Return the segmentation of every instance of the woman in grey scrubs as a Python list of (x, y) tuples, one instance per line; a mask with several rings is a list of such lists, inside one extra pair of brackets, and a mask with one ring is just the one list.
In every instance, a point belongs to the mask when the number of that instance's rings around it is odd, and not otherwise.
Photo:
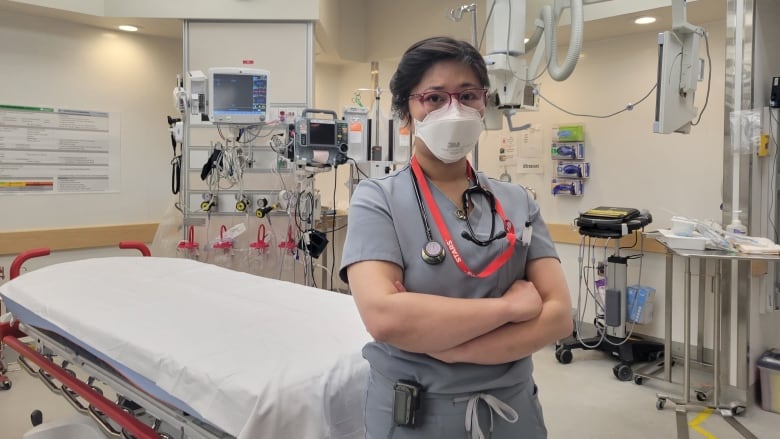
[(570, 296), (555, 249), (537, 206), (522, 187), (494, 180), (472, 169), (466, 156), (472, 151), (482, 133), (488, 83), (486, 67), (482, 56), (470, 44), (444, 37), (422, 40), (406, 50), (390, 83), (393, 111), (415, 129), (414, 153), (410, 164), (389, 176), (361, 182), (352, 197), (340, 276), (349, 284), (362, 319), (375, 340), (364, 347), (363, 354), (371, 366), (365, 409), (367, 438), (508, 438), (541, 439), (547, 435), (532, 375), (531, 353), (572, 333)]

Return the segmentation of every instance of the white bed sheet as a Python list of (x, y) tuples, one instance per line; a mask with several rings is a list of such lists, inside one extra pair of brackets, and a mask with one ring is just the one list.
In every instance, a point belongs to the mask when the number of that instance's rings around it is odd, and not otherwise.
[(239, 438), (363, 438), (363, 395), (369, 369), (360, 351), (370, 338), (361, 321), (351, 297), (286, 282), (259, 277), (185, 259), (142, 257), (113, 257), (62, 263), (29, 272), (0, 287), (0, 294), (61, 329), (89, 348), (154, 382), (159, 388), (186, 403), (208, 422)]

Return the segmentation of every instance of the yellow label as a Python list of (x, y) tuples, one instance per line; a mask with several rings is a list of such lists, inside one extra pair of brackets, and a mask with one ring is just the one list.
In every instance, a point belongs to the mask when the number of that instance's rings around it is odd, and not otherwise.
[(623, 210), (609, 210), (597, 209), (593, 209), (586, 212), (586, 214), (592, 215), (596, 215), (608, 217), (616, 217), (614, 218), (625, 216), (630, 212)]

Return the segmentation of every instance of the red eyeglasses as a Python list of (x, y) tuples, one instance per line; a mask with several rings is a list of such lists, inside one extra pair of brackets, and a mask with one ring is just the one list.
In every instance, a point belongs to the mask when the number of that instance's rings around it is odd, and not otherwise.
[(409, 98), (417, 98), (427, 112), (431, 112), (445, 107), (449, 107), (453, 97), (462, 105), (481, 111), (485, 108), (486, 102), (487, 88), (470, 88), (461, 91), (452, 93), (444, 91), (431, 91), (409, 95)]

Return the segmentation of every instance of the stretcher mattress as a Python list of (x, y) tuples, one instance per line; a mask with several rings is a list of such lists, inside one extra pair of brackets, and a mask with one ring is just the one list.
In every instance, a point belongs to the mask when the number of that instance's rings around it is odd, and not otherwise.
[(13, 316), (25, 324), (56, 332), (105, 361), (146, 392), (239, 438), (363, 438), (363, 395), (369, 367), (361, 355), (362, 346), (370, 340), (351, 297), (296, 284), (259, 277), (185, 259), (142, 257), (113, 257), (61, 263), (27, 273), (1, 286), (0, 293)]

